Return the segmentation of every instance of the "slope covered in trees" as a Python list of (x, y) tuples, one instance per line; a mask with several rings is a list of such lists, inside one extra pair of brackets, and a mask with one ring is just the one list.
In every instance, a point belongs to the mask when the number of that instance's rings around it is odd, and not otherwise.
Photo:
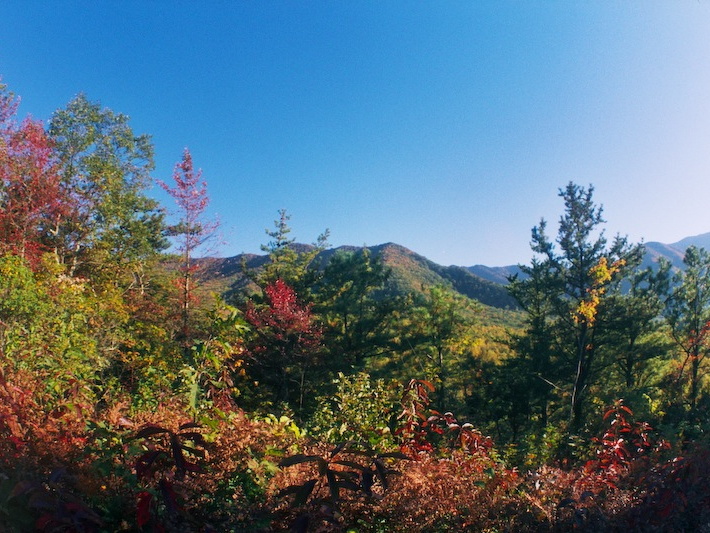
[(48, 126), (16, 116), (16, 99), (3, 85), (0, 90), (0, 527), (8, 531), (505, 531), (696, 531), (708, 527), (708, 353), (710, 349), (710, 256), (703, 248), (687, 248), (682, 269), (644, 267), (642, 247), (604, 234), (603, 212), (590, 187), (570, 183), (559, 191), (563, 212), (555, 232), (543, 220), (532, 230), (533, 259), (505, 289), (457, 267), (442, 267), (396, 245), (331, 250), (324, 232), (313, 245), (295, 245), (286, 211), (280, 211), (260, 256), (194, 260), (213, 226), (203, 215), (209, 193), (187, 150), (176, 167), (175, 185), (165, 185), (180, 207), (175, 218), (147, 194), (153, 166), (149, 136), (134, 133), (127, 118), (79, 96), (54, 115)]

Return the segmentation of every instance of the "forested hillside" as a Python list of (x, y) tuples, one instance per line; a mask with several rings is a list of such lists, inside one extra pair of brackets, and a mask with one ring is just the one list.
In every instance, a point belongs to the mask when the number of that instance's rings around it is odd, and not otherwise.
[(153, 179), (153, 148), (148, 135), (133, 132), (129, 119), (79, 94), (45, 124), (17, 116), (17, 98), (0, 85), (0, 531), (425, 531), (702, 531), (710, 527), (707, 355), (710, 351), (710, 254), (701, 247), (688, 247), (679, 270), (662, 258), (647, 269), (644, 246), (605, 235), (601, 208), (592, 187), (570, 183), (559, 189), (561, 220), (554, 230), (543, 221), (532, 229), (532, 259), (505, 288), (459, 267), (442, 267), (400, 246), (330, 248), (327, 231), (311, 245), (296, 245), (285, 209), (279, 211), (260, 254), (221, 259), (200, 257), (218, 228), (208, 214), (209, 184), (186, 149), (170, 182), (159, 182), (176, 204), (164, 207), (147, 194)]
[[(389, 243), (367, 248), (369, 253), (391, 271), (380, 292), (383, 297), (426, 292), (426, 288), (436, 285), (449, 285), (454, 291), (488, 306), (505, 309), (517, 309), (517, 303), (500, 283), (493, 282), (483, 278), (463, 267), (439, 265), (397, 244)], [(258, 269), (268, 262), (267, 255), (242, 254), (237, 256), (226, 258), (205, 258), (200, 260), (205, 264), (200, 274), (203, 283), (219, 293), (237, 294), (248, 286), (249, 279), (245, 274), (244, 264), (249, 269)], [(314, 268), (318, 265), (326, 265), (335, 254), (351, 253), (358, 254), (362, 253), (364, 247), (343, 246), (318, 251), (314, 259)], [(314, 251), (315, 246), (294, 243), (290, 245), (299, 253)]]

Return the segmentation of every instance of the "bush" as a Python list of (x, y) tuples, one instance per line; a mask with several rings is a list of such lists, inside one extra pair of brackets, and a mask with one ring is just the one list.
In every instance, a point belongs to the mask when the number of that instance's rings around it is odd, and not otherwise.
[(400, 394), (400, 387), (395, 381), (387, 382), (382, 379), (372, 379), (369, 374), (361, 372), (349, 377), (340, 372), (333, 382), (337, 388), (334, 394), (320, 397), (317, 404), (317, 408), (309, 423), (309, 430), (313, 435), (330, 443), (349, 441), (363, 441), (371, 448), (384, 451), (394, 448), (394, 439), (392, 433), (392, 427)]

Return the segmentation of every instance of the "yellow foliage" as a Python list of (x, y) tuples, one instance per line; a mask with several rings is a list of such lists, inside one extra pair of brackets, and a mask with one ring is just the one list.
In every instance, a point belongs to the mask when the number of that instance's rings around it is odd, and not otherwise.
[(602, 257), (596, 265), (589, 269), (589, 273), (592, 279), (592, 287), (587, 289), (587, 298), (581, 300), (575, 310), (574, 317), (575, 323), (585, 322), (589, 325), (593, 325), (596, 319), (598, 307), (602, 297), (606, 291), (606, 286), (627, 262), (623, 259), (616, 261), (610, 266), (606, 257)]

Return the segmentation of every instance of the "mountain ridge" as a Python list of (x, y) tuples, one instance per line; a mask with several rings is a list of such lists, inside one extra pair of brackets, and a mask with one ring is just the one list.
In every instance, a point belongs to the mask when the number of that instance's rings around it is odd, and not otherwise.
[[(361, 246), (345, 245), (324, 250), (316, 258), (324, 262), (339, 251), (356, 253), (367, 248), (373, 256), (380, 257), (384, 265), (392, 270), (387, 290), (394, 293), (423, 292), (428, 287), (440, 284), (448, 284), (456, 291), (489, 306), (502, 309), (517, 309), (517, 304), (505, 288), (509, 277), (521, 273), (519, 265), (492, 267), (483, 265), (465, 266), (451, 265), (447, 266), (441, 265), (399, 244), (389, 242), (372, 246)], [(252, 271), (261, 267), (269, 260), (266, 254), (245, 253), (225, 258), (207, 258), (200, 260), (204, 267), (203, 278), (212, 290), (224, 294), (233, 294), (243, 290), (248, 281), (244, 275), (243, 266)], [(673, 244), (666, 244), (654, 241), (644, 243), (646, 251), (641, 267), (653, 266), (662, 257), (670, 261), (675, 268), (682, 268), (685, 249), (692, 245), (710, 249), (710, 232), (685, 238)], [(300, 251), (314, 250), (314, 245), (294, 243), (293, 247)]]
[[(641, 264), (641, 268), (651, 267), (658, 262), (661, 257), (668, 260), (674, 268), (682, 269), (685, 252), (688, 247), (693, 246), (710, 250), (710, 232), (684, 238), (675, 243), (669, 244), (653, 241), (643, 243), (645, 250), (645, 254)], [(518, 265), (512, 265), (493, 267), (482, 265), (475, 265), (466, 268), (479, 277), (495, 283), (506, 284), (509, 276), (522, 273)]]
[[(332, 255), (341, 251), (356, 253), (367, 248), (374, 257), (380, 257), (384, 265), (392, 271), (385, 290), (391, 293), (423, 292), (429, 287), (441, 284), (448, 284), (456, 291), (489, 306), (504, 309), (517, 308), (517, 304), (502, 284), (483, 279), (464, 267), (454, 265), (442, 266), (401, 245), (391, 242), (373, 246), (355, 246), (347, 245), (326, 249), (319, 253), (315, 260), (324, 264)], [(245, 290), (249, 282), (244, 273), (244, 266), (248, 270), (257, 270), (267, 262), (269, 256), (248, 253), (224, 258), (204, 258), (199, 260), (203, 267), (201, 276), (208, 290), (226, 295), (233, 295)], [(314, 246), (294, 243), (292, 246), (300, 251), (314, 250)]]

